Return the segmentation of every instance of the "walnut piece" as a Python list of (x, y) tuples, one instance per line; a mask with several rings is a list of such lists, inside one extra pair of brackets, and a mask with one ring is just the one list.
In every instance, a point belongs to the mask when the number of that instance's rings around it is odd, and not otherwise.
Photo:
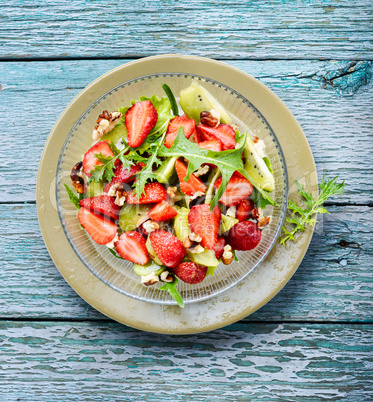
[(150, 234), (151, 233), (156, 230), (160, 228), (159, 224), (157, 222), (150, 220), (148, 220), (143, 223), (143, 228), (145, 229), (146, 233)]
[(145, 286), (149, 286), (154, 284), (158, 282), (159, 282), (159, 277), (153, 272), (148, 275), (144, 276), (141, 276), (141, 283), (145, 285)]
[(212, 109), (210, 112), (206, 111), (202, 111), (200, 114), (200, 122), (211, 127), (216, 127), (219, 125), (220, 121), (220, 114), (218, 114), (218, 112)]
[(174, 278), (170, 275), (169, 271), (163, 271), (160, 276), (160, 279), (165, 282), (171, 283), (174, 282)]
[(83, 194), (87, 191), (87, 187), (84, 179), (82, 176), (83, 174), (82, 169), (83, 161), (79, 162), (72, 168), (70, 176), (73, 185), (76, 190), (79, 194)]
[(122, 118), (122, 113), (115, 111), (110, 114), (109, 114), (107, 110), (104, 110), (99, 116), (97, 120), (96, 121), (97, 124), (94, 129), (92, 135), (93, 140), (96, 141), (100, 139), (103, 135), (113, 130), (118, 121)]
[(116, 197), (114, 203), (119, 206), (123, 206), (126, 200), (127, 194), (123, 183), (116, 183), (111, 186), (108, 192), (108, 196)]
[(202, 253), (205, 249), (199, 244), (194, 247), (193, 246), (187, 249), (191, 252), (191, 253), (196, 254)]
[(231, 264), (233, 260), (233, 256), (232, 249), (230, 245), (225, 245), (224, 247), (224, 251), (222, 256), (222, 260), (225, 265), (227, 265)]
[(197, 171), (193, 173), (195, 177), (199, 177), (205, 174), (209, 171), (209, 165), (206, 164), (206, 165), (200, 167)]
[(226, 212), (225, 215), (228, 216), (235, 218), (236, 216), (236, 208), (237, 210), (236, 206), (230, 206)]
[(204, 196), (205, 194), (205, 193), (201, 191), (199, 191), (195, 192), (190, 198), (190, 201), (192, 201), (199, 197)]
[(264, 217), (261, 219), (259, 219), (258, 224), (259, 229), (262, 229), (269, 224), (271, 220), (271, 216), (266, 216), (268, 217)]

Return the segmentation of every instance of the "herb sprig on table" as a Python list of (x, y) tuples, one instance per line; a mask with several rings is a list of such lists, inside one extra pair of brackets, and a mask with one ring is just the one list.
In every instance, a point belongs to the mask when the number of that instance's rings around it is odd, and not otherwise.
[(313, 218), (314, 214), (319, 213), (330, 213), (322, 205), (328, 198), (334, 195), (343, 193), (344, 189), (344, 181), (340, 183), (337, 183), (338, 176), (328, 181), (325, 180), (325, 175), (319, 185), (320, 192), (318, 198), (315, 200), (310, 193), (308, 193), (298, 181), (295, 181), (298, 187), (299, 194), (303, 197), (305, 206), (301, 205), (295, 201), (289, 199), (288, 206), (288, 210), (292, 214), (286, 218), (286, 222), (292, 225), (292, 227), (288, 229), (283, 225), (283, 236), (280, 240), (280, 244), (284, 244), (289, 240), (293, 240), (296, 233), (300, 231), (303, 232), (308, 226), (312, 226), (317, 222), (315, 218)]

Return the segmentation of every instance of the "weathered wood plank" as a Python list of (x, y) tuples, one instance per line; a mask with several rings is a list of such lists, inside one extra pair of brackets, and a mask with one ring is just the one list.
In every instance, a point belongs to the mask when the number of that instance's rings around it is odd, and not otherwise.
[[(277, 61), (231, 61), (228, 63), (257, 77), (277, 94), (290, 108), (302, 126), (311, 145), (320, 175), (325, 173), (329, 176), (339, 175), (346, 180), (346, 191), (344, 196), (337, 198), (342, 203), (372, 204), (373, 182), (365, 179), (372, 174), (371, 156), (373, 151), (372, 133), (373, 129), (372, 115), (372, 62), (333, 62), (287, 61), (286, 63)], [(0, 63), (0, 83), (2, 87), (0, 94), (0, 109), (9, 111), (0, 115), (0, 123), (10, 141), (4, 141), (0, 151), (1, 164), (0, 169), (0, 201), (16, 201), (35, 200), (36, 174), (41, 152), (49, 132), (59, 115), (74, 96), (90, 82), (107, 71), (127, 61), (121, 60), (108, 60), (104, 61), (69, 61), (25, 63)], [(18, 111), (23, 112), (20, 118)]]
[(0, 360), (2, 397), (6, 400), (41, 400), (46, 398), (50, 401), (69, 400), (192, 400), (223, 400), (235, 398), (239, 400), (278, 400), (297, 401), (334, 400), (363, 401), (372, 399), (373, 390), (371, 378), (373, 363), (371, 352), (373, 329), (367, 325), (346, 326), (342, 325), (284, 324), (238, 324), (206, 334), (178, 337), (139, 332), (115, 323), (37, 322), (13, 322), (1, 321), (0, 326), (1, 355)]
[(322, 59), (370, 59), (372, 55), (372, 5), (366, 1), (349, 2), (345, 0), (332, 2), (324, 0), (283, 2), (279, 0), (267, 2), (241, 1), (214, 1), (180, 0), (176, 2), (166, 1), (146, 1), (128, 2), (125, 7), (120, 3), (110, 5), (83, 1), (66, 1), (37, 3), (33, 1), (13, 1), (3, 4), (0, 31), (0, 39), (2, 46), (0, 58), (80, 57), (135, 57), (166, 53), (181, 53), (229, 59), (235, 58)]
[[(373, 248), (371, 238), (373, 222), (373, 207), (329, 207), (331, 215), (320, 217), (320, 222), (306, 257), (295, 275), (276, 298), (246, 320), (277, 321), (285, 320), (334, 321), (349, 321), (372, 322), (372, 307), (373, 273), (371, 267)], [(46, 318), (61, 319), (65, 318), (86, 319), (105, 318), (91, 308), (75, 294), (63, 279), (50, 259), (41, 237), (37, 220), (35, 205), (0, 205), (0, 225), (7, 230), (1, 234), (2, 275), (0, 277), (0, 318)]]

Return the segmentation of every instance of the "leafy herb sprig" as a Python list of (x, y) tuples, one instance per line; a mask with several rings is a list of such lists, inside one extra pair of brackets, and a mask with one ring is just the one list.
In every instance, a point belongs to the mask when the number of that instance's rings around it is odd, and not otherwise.
[(165, 284), (158, 289), (168, 291), (169, 294), (171, 295), (181, 308), (184, 308), (184, 302), (181, 295), (180, 294), (176, 288), (176, 284), (177, 285), (179, 280), (178, 279), (175, 275), (171, 274), (173, 277), (174, 281), (171, 283), (165, 282)]
[(319, 197), (315, 200), (310, 193), (308, 193), (298, 181), (295, 181), (298, 187), (299, 193), (304, 199), (306, 207), (299, 205), (296, 201), (289, 200), (288, 205), (288, 210), (291, 211), (291, 216), (287, 217), (285, 221), (294, 226), (291, 229), (287, 230), (284, 224), (283, 228), (283, 236), (280, 240), (280, 244), (284, 244), (289, 240), (294, 240), (294, 235), (299, 231), (304, 232), (307, 226), (312, 226), (317, 222), (313, 215), (317, 213), (330, 213), (322, 205), (328, 198), (334, 195), (343, 193), (344, 189), (344, 181), (340, 183), (337, 183), (338, 176), (328, 181), (325, 180), (325, 175), (319, 185), (320, 191)]
[(77, 209), (80, 209), (79, 201), (83, 198), (84, 198), (84, 195), (80, 193), (78, 198), (69, 187), (65, 184), (64, 185), (64, 186), (67, 192), (69, 197), (69, 201), (73, 203)]
[(187, 174), (184, 180), (187, 181), (192, 173), (197, 170), (202, 164), (207, 163), (216, 165), (220, 170), (222, 177), (222, 182), (219, 188), (211, 202), (211, 210), (217, 205), (219, 200), (224, 192), (232, 175), (237, 171), (249, 180), (253, 185), (270, 204), (276, 205), (276, 202), (270, 197), (268, 193), (261, 189), (255, 182), (251, 176), (244, 168), (241, 156), (246, 143), (247, 134), (242, 134), (236, 133), (236, 140), (238, 145), (237, 149), (233, 149), (224, 151), (217, 152), (204, 149), (186, 139), (183, 128), (180, 127), (173, 145), (169, 149), (163, 145), (159, 151), (159, 155), (166, 157), (181, 156), (186, 158), (189, 161)]

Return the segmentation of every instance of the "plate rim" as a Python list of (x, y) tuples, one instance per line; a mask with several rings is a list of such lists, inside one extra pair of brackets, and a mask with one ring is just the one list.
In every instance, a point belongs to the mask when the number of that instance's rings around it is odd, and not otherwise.
[[(74, 108), (82, 110), (85, 103), (97, 99), (96, 94), (104, 89), (108, 82), (127, 81), (133, 78), (120, 79), (122, 73), (128, 73), (133, 75), (135, 71), (148, 69), (152, 72), (156, 69), (162, 68), (162, 73), (175, 72), (175, 66), (181, 66), (177, 71), (206, 76), (220, 82), (238, 92), (256, 107), (268, 121), (278, 138), (277, 131), (273, 127), (267, 114), (243, 93), (235, 88), (229, 81), (239, 83), (240, 79), (244, 79), (243, 84), (249, 83), (260, 90), (261, 97), (268, 98), (273, 102), (273, 108), (283, 113), (296, 134), (303, 140), (303, 146), (308, 154), (311, 182), (317, 179), (316, 169), (312, 153), (306, 138), (298, 122), (283, 102), (268, 88), (249, 74), (223, 62), (201, 57), (169, 54), (144, 58), (126, 63), (111, 70), (96, 79), (77, 95), (73, 99), (61, 114), (50, 132), (41, 157), (38, 171), (36, 195), (38, 218), (42, 234), (49, 253), (60, 273), (79, 296), (95, 308), (112, 319), (135, 328), (158, 333), (181, 334), (204, 332), (225, 326), (237, 321), (259, 309), (271, 299), (285, 286), (300, 264), (307, 250), (313, 234), (313, 228), (308, 230), (304, 233), (301, 247), (291, 247), (297, 251), (296, 261), (283, 277), (280, 283), (259, 302), (255, 305), (247, 307), (228, 317), (224, 317), (216, 322), (196, 327), (190, 326), (187, 322), (179, 327), (164, 327), (147, 322), (146, 317), (138, 320), (126, 316), (101, 298), (94, 295), (82, 282), (83, 278), (72, 280), (68, 273), (72, 270), (66, 266), (61, 255), (62, 250), (69, 251), (65, 244), (57, 250), (51, 236), (55, 235), (63, 242), (61, 235), (57, 232), (63, 227), (51, 229), (50, 221), (55, 222), (57, 211), (53, 206), (53, 199), (48, 200), (50, 183), (56, 175), (57, 162), (53, 162), (47, 154), (51, 151), (52, 140), (58, 141), (58, 134), (67, 119), (75, 115)], [(80, 271), (81, 275), (92, 282), (92, 288), (99, 288), (106, 294), (113, 298), (119, 295), (128, 301), (129, 297), (119, 293), (100, 281), (100, 284), (94, 283), (97, 278), (88, 278), (92, 275), (85, 266), (79, 266), (79, 261), (73, 261), (72, 266)], [(202, 302), (187, 304), (191, 308), (210, 303), (213, 298)], [(200, 73), (206, 69), (215, 74), (220, 74), (224, 79), (212, 77), (208, 74)], [(70, 130), (61, 130), (67, 132), (61, 143), (64, 143)], [(171, 305), (167, 309), (179, 309), (179, 307)], [(136, 303), (149, 304), (130, 298)], [(162, 309), (163, 305), (151, 304)], [(249, 273), (244, 282), (253, 275)], [(117, 86), (111, 83), (111, 88)], [(58, 155), (62, 148), (54, 147), (59, 149)], [(231, 292), (234, 287), (226, 291)], [(117, 295), (110, 294), (114, 291)], [(59, 226), (61, 225), (57, 215)]]

